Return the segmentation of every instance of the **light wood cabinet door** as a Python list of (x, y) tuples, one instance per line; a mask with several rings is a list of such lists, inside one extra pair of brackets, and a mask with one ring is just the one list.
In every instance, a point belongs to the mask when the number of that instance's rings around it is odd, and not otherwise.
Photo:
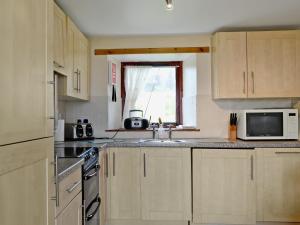
[(110, 174), (109, 178), (110, 186), (110, 219), (140, 219), (141, 217), (140, 211), (141, 207), (141, 195), (140, 193), (141, 189), (140, 172), (141, 174), (140, 152), (139, 148), (135, 149), (125, 148), (110, 148)]
[(82, 217), (82, 192), (80, 192), (66, 207), (58, 216), (56, 219), (56, 225), (81, 225), (83, 224)]
[(66, 72), (66, 67), (67, 39), (67, 18), (64, 12), (60, 9), (58, 5), (54, 3), (54, 25), (53, 23), (54, 48), (53, 55), (54, 69), (58, 72), (62, 74), (66, 75), (67, 71)]
[(175, 221), (186, 221), (191, 220), (191, 154), (190, 149), (174, 148), (142, 148), (141, 153), (141, 159), (143, 160), (141, 189), (142, 197), (142, 220), (157, 220), (164, 221), (168, 220)]
[(257, 149), (257, 154), (258, 162), (257, 166), (258, 178), (257, 189), (258, 199), (257, 197), (258, 207), (261, 213), (259, 220), (266, 221), (289, 222), (300, 222), (300, 186), (299, 182), (300, 178), (300, 148), (295, 149), (291, 148), (289, 149)]
[(88, 71), (89, 43), (87, 39), (80, 33), (78, 35), (78, 53), (77, 57), (78, 57), (77, 63), (78, 61), (79, 79), (78, 83), (79, 85), (78, 90), (80, 98), (80, 99), (84, 100), (88, 100), (89, 96), (88, 89), (89, 91), (89, 75)]
[(264, 32), (247, 32), (248, 77), (248, 95), (250, 98), (287, 97), (300, 97), (300, 91), (299, 87), (300, 83), (300, 74), (298, 69), (297, 71), (297, 64), (299, 64), (300, 59), (299, 50), (297, 53), (297, 37), (299, 37), (299, 31), (266, 31)]
[(88, 39), (84, 36), (68, 16), (67, 21), (67, 69), (67, 77), (60, 77), (60, 83), (62, 83), (59, 88), (59, 92), (60, 96), (69, 100), (89, 100), (89, 43)]
[(255, 224), (256, 220), (255, 209), (255, 196), (254, 151), (250, 150), (209, 149), (193, 149), (193, 223), (232, 224)]
[(213, 93), (213, 97), (218, 99), (225, 98), (247, 98), (247, 45), (246, 32), (221, 32), (214, 35), (212, 41), (212, 57)]
[(47, 47), (47, 26), (47, 15), (48, 0), (34, 0), (30, 1), (24, 0), (5, 0), (1, 2), (0, 13), (1, 17), (0, 22), (1, 36), (0, 49), (0, 65), (1, 69), (0, 88), (1, 103), (0, 108), (1, 121), (0, 134), (0, 145), (8, 144), (18, 142), (40, 138), (48, 136), (47, 129), (48, 123), (52, 115), (48, 115), (47, 106), (47, 89), (48, 53), (52, 52)]
[(53, 138), (47, 138), (34, 141), (27, 142), (0, 147), (0, 211), (1, 225), (36, 225), (34, 224), (43, 225), (54, 224), (54, 217), (55, 201), (49, 199), (55, 195), (54, 186), (54, 169), (52, 164), (54, 160), (54, 142)]

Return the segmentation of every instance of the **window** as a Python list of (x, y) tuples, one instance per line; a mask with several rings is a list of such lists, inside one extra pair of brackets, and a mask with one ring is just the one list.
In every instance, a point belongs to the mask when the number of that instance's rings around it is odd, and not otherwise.
[(159, 116), (163, 122), (182, 124), (182, 108), (181, 104), (182, 94), (182, 62), (128, 62), (126, 63), (122, 63), (121, 84), (121, 89), (123, 113), (123, 119), (129, 117), (129, 111), (134, 109), (143, 110), (145, 118), (149, 119), (151, 115), (151, 122), (158, 122)]

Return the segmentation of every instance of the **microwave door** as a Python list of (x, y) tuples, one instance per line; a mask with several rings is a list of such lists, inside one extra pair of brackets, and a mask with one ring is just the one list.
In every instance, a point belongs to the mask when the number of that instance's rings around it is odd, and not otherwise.
[(247, 137), (283, 137), (284, 135), (283, 113), (282, 112), (278, 112), (262, 113), (256, 112), (258, 113), (247, 113), (246, 116), (246, 133)]

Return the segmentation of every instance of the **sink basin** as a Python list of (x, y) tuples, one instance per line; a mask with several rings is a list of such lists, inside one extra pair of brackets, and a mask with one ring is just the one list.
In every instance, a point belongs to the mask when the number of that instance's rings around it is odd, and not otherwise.
[(139, 143), (183, 143), (186, 141), (184, 140), (172, 140), (166, 139), (168, 140), (161, 139), (163, 140), (152, 139), (149, 139), (145, 140), (140, 140)]

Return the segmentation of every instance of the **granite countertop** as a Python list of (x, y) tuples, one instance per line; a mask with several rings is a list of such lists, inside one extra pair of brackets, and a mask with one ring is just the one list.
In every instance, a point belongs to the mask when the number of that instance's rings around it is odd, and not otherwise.
[(246, 141), (238, 140), (235, 142), (231, 142), (227, 139), (207, 138), (203, 138), (199, 139), (174, 139), (171, 142), (166, 140), (161, 141), (161, 140), (152, 141), (151, 139), (96, 139), (92, 141), (85, 141), (63, 142), (57, 142), (55, 147), (98, 147), (100, 150), (106, 147), (133, 147), (131, 148), (140, 147), (167, 147), (190, 148), (205, 148), (228, 149), (226, 148), (235, 149), (243, 149), (266, 148), (300, 148), (300, 141)]
[(58, 158), (57, 163), (57, 170), (58, 178), (57, 176), (58, 182), (62, 181), (62, 180), (73, 172), (77, 169), (81, 167), (82, 164), (83, 166), (84, 160), (83, 158)]

